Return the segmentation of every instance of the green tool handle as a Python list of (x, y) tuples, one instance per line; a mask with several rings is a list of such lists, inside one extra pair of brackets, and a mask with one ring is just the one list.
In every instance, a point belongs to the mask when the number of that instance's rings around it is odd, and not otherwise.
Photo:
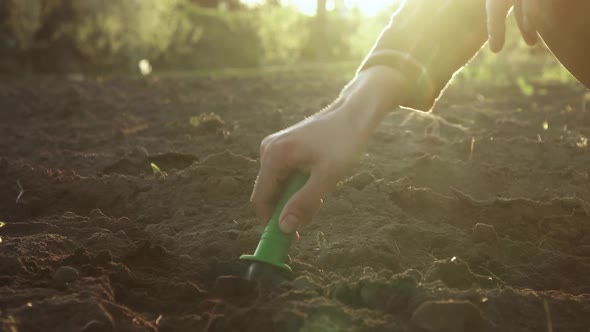
[(289, 179), (282, 195), (278, 203), (272, 216), (269, 221), (263, 234), (263, 238), (265, 234), (276, 234), (275, 236), (282, 238), (283, 241), (289, 241), (289, 245), (295, 236), (293, 233), (287, 234), (281, 231), (279, 227), (279, 219), (282, 212), (285, 206), (292, 196), (300, 190), (304, 186), (308, 179), (308, 175), (307, 175), (298, 172), (292, 175), (291, 175)]
[(284, 207), (291, 197), (303, 187), (310, 176), (302, 173), (296, 172), (289, 177), (287, 184), (271, 218), (270, 219), (262, 235), (254, 255), (242, 255), (241, 259), (261, 262), (273, 265), (290, 272), (291, 268), (286, 263), (288, 256), (288, 251), (292, 242), (295, 237), (295, 233), (287, 234), (282, 232), (279, 227), (279, 219)]

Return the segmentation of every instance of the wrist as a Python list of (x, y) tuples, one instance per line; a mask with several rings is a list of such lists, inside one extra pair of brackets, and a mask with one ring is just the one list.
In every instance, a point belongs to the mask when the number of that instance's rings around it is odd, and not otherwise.
[(354, 105), (357, 110), (371, 116), (378, 117), (382, 117), (400, 105), (406, 93), (407, 81), (403, 74), (396, 69), (386, 66), (374, 66), (361, 71), (355, 77), (342, 91), (339, 98), (344, 103)]
[(358, 73), (355, 77), (342, 91), (336, 103), (338, 111), (342, 112), (350, 121), (355, 123), (359, 129), (365, 132), (372, 132), (382, 120), (385, 115), (399, 106), (406, 94), (405, 92), (407, 84), (406, 78), (397, 70), (393, 68), (385, 66), (375, 66), (366, 69)]
[(357, 137), (364, 142), (368, 139), (387, 113), (398, 107), (404, 97), (407, 84), (404, 76), (393, 68), (384, 66), (375, 66), (359, 72), (351, 82), (344, 88), (336, 101), (310, 119), (327, 120), (333, 123), (337, 123), (353, 137)]

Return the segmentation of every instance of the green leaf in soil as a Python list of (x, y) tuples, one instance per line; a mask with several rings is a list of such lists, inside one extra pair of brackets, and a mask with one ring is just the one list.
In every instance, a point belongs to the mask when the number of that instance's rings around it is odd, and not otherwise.
[(152, 170), (154, 175), (161, 175), (163, 174), (159, 167), (154, 163), (150, 163)]
[(534, 93), (534, 87), (526, 81), (523, 77), (519, 77), (517, 80), (517, 83), (523, 95), (527, 96), (528, 97), (532, 96)]

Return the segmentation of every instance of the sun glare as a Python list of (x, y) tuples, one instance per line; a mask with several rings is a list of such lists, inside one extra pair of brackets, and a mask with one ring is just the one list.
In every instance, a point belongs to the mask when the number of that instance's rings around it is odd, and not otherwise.
[[(382, 1), (384, 0), (343, 0), (344, 9), (349, 9), (358, 8), (365, 16), (373, 16), (384, 10), (398, 0)], [(315, 13), (316, 9), (317, 0), (282, 0), (283, 4), (292, 6), (296, 8), (301, 12), (307, 15), (312, 15)], [(242, 0), (243, 3), (253, 6), (264, 3), (264, 0)], [(335, 6), (335, 0), (327, 0), (327, 10), (333, 10)]]
[(345, 0), (344, 3), (347, 7), (351, 8), (358, 7), (363, 14), (369, 16), (373, 16), (386, 9), (395, 2), (391, 0), (389, 1), (369, 0)]

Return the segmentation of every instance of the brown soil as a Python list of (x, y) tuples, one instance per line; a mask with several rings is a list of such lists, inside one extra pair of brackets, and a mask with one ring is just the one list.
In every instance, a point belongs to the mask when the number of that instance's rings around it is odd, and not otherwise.
[[(7, 223), (0, 230), (0, 329), (6, 331), (536, 331), (589, 331), (590, 315), (590, 154), (581, 137), (590, 137), (590, 115), (583, 110), (584, 89), (573, 85), (536, 85), (534, 96), (524, 97), (515, 86), (474, 87), (460, 81), (449, 90), (436, 109), (441, 119), (399, 111), (389, 116), (375, 135), (367, 154), (350, 179), (341, 183), (312, 225), (301, 232), (302, 238), (291, 250), (294, 281), (274, 289), (232, 277), (245, 271), (238, 255), (252, 252), (262, 230), (247, 202), (258, 165), (256, 160), (259, 141), (266, 135), (295, 122), (327, 104), (345, 81), (322, 73), (289, 73), (237, 78), (214, 79), (204, 78), (119, 79), (72, 81), (58, 78), (4, 79), (0, 80), (0, 219)], [(162, 172), (152, 173), (151, 162)]]

